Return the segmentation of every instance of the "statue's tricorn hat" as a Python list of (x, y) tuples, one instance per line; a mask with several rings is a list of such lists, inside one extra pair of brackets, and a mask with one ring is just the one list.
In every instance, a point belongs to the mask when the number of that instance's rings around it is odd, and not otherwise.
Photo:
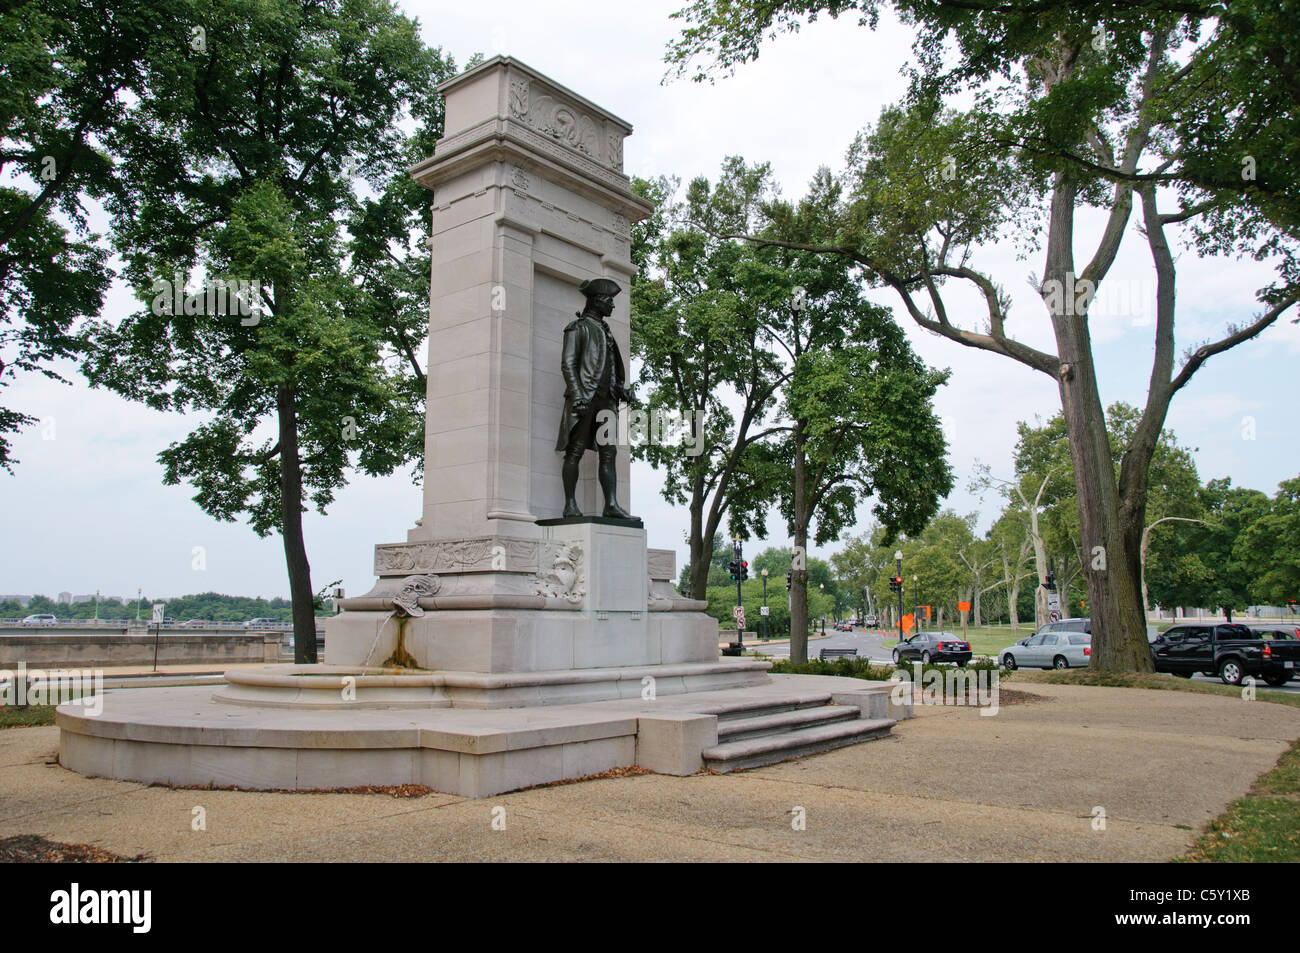
[(612, 298), (621, 292), (620, 286), (610, 278), (601, 278), (584, 280), (579, 286), (578, 291), (589, 298), (599, 296), (608, 296)]

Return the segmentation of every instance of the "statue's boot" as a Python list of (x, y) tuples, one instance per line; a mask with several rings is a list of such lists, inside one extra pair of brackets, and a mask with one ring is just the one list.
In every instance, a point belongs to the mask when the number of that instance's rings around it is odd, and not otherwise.
[(566, 454), (562, 468), (562, 478), (565, 497), (565, 504), (562, 514), (564, 518), (581, 517), (582, 513), (575, 499), (576, 487), (579, 475), (580, 461), (580, 455)]
[(616, 496), (617, 490), (617, 476), (616, 465), (613, 455), (607, 457), (602, 454), (598, 472), (599, 482), (605, 497), (604, 518), (610, 518), (630, 520), (635, 518), (619, 506)]

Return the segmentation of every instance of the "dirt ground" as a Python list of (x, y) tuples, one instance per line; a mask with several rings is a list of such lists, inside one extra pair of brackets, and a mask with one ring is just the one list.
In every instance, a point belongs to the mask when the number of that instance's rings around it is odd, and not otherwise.
[[(969, 708), (917, 707), (917, 717), (896, 726), (892, 737), (743, 773), (682, 778), (635, 773), (472, 800), (437, 793), (400, 797), (387, 793), (273, 793), (172, 789), (80, 776), (57, 765), (57, 727), (0, 730), (0, 841), (27, 835), (155, 861), (1094, 861), (1162, 861), (1183, 853), (1203, 827), (1274, 763), (1300, 731), (1300, 710), (1255, 701), (1180, 692), (1027, 684), (1016, 688), (1038, 697), (1004, 706), (991, 718)], [(58, 855), (29, 841), (8, 842), (45, 859)]]

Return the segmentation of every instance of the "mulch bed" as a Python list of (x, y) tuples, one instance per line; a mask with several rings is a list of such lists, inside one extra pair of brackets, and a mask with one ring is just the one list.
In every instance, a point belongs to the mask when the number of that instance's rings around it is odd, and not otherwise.
[(147, 860), (146, 854), (134, 857), (125, 857), (92, 845), (84, 844), (68, 844), (50, 841), (35, 835), (21, 835), (0, 840), (0, 863), (122, 863), (141, 862)]
[(1050, 696), (1004, 688), (1000, 688), (998, 694), (998, 706), (1004, 706), (1036, 702), (1044, 702), (1052, 700)]

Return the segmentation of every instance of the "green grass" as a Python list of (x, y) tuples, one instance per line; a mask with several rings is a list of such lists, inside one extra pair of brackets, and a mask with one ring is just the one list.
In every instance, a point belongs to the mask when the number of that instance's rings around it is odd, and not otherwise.
[(5, 706), (0, 708), (0, 729), (8, 728), (42, 726), (54, 724), (55, 712), (55, 706)]
[(1279, 760), (1277, 766), (1257, 780), (1250, 794), (1231, 803), (1223, 815), (1211, 822), (1206, 831), (1179, 861), (1223, 863), (1250, 862), (1300, 862), (1300, 739)]

